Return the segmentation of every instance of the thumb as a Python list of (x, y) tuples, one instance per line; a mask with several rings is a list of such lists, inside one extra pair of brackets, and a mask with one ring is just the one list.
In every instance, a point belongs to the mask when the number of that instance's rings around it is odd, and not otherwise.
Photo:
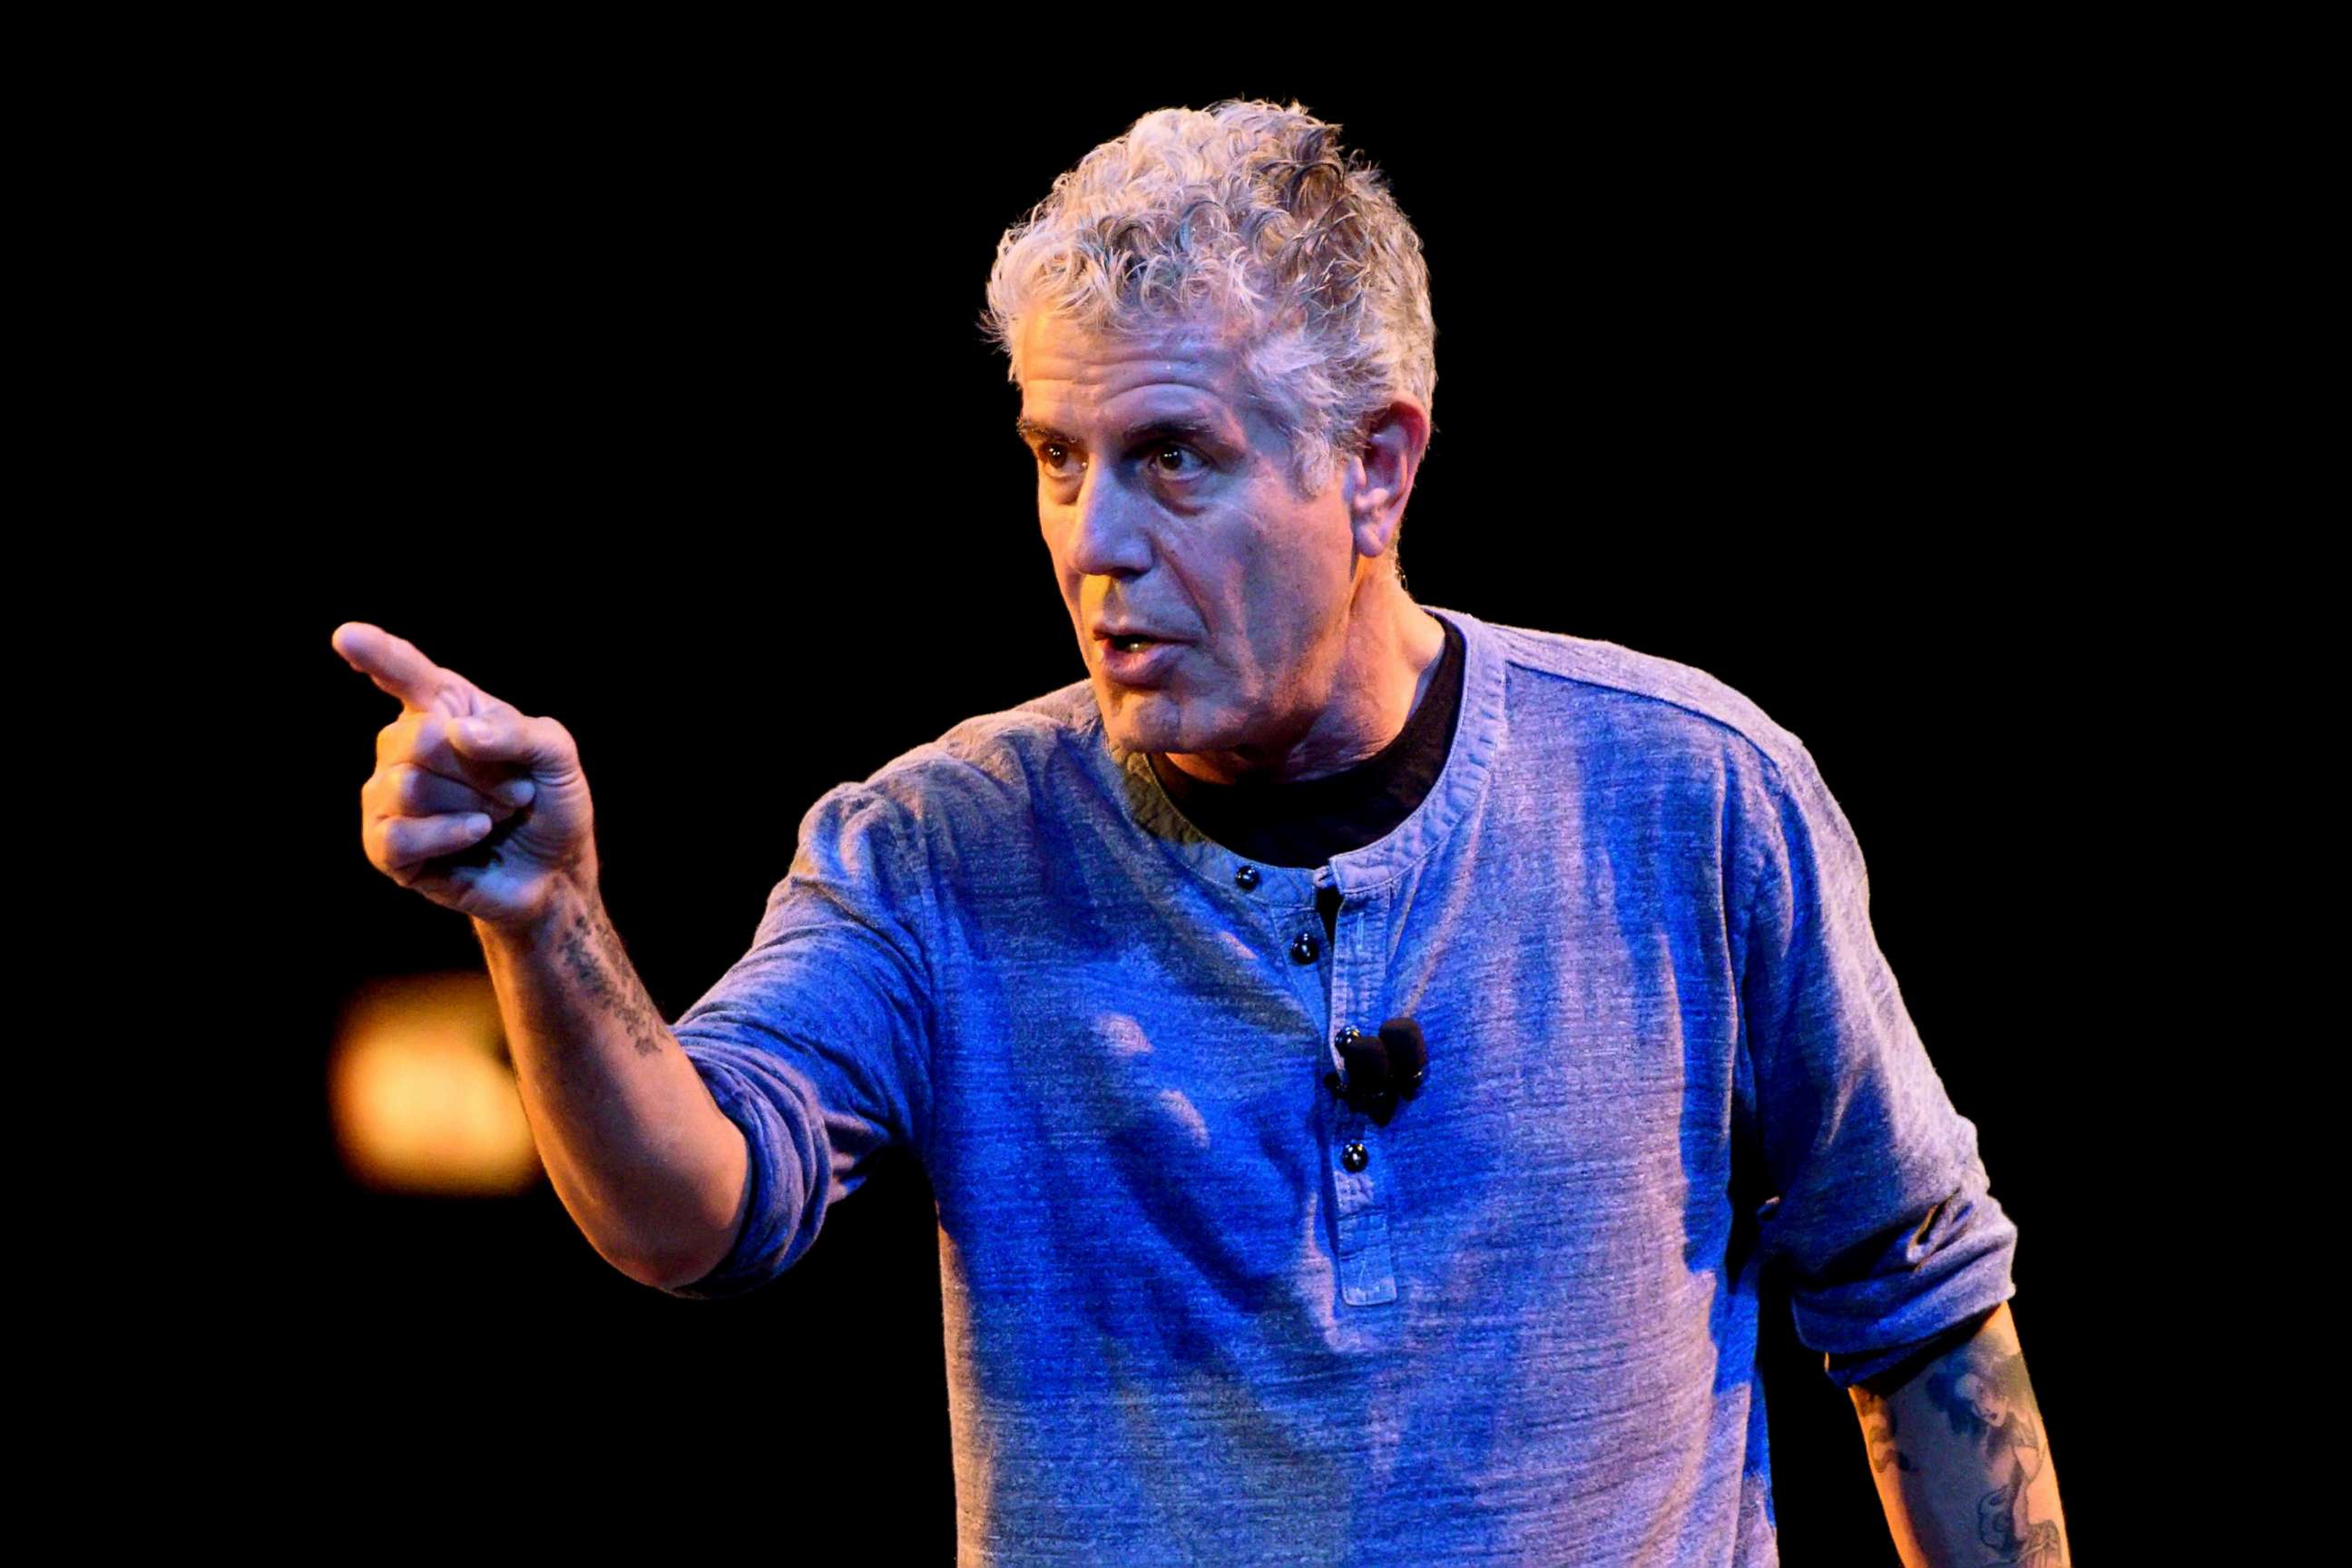
[(478, 762), (522, 764), (534, 773), (562, 773), (577, 767), (576, 750), (569, 733), (555, 721), (511, 712), (493, 712), (452, 720), (448, 731), (452, 746), (466, 758)]

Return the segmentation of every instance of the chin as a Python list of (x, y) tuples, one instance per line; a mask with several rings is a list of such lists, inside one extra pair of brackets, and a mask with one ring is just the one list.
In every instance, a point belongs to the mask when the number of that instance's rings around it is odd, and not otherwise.
[(1181, 750), (1182, 708), (1165, 689), (1130, 690), (1110, 687), (1097, 676), (1095, 690), (1108, 738), (1119, 751), (1164, 752)]

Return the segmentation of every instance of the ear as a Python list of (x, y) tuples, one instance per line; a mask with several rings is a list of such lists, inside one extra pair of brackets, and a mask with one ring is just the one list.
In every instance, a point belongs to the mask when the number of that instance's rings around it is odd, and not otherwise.
[(1358, 554), (1372, 559), (1384, 554), (1394, 542), (1430, 433), (1429, 413), (1414, 400), (1401, 398), (1389, 405), (1371, 426), (1359, 451), (1348, 459), (1344, 473), (1343, 490)]

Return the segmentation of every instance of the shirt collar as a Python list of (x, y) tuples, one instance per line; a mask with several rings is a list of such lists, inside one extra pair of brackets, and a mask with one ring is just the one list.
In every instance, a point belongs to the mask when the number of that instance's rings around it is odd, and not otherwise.
[(1507, 730), (1504, 705), (1506, 658), (1496, 629), (1467, 613), (1425, 605), (1421, 607), (1459, 630), (1463, 640), (1463, 681), (1453, 741), (1435, 783), (1406, 818), (1372, 844), (1329, 856), (1323, 865), (1310, 868), (1250, 863), (1192, 823), (1171, 797), (1144, 753), (1111, 747), (1096, 712), (1091, 725), (1099, 754), (1111, 769), (1133, 825), (1196, 876), (1231, 892), (1240, 866), (1255, 865), (1269, 894), (1310, 906), (1318, 887), (1336, 886), (1348, 894), (1368, 891), (1397, 880), (1442, 846), (1481, 798)]

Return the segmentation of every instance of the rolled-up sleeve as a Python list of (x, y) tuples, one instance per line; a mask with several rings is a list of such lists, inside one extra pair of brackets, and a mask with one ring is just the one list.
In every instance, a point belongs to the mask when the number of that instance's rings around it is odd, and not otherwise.
[(1801, 745), (1748, 779), (1740, 826), (1746, 882), (1740, 984), (1744, 1041), (1752, 1075), (1753, 1114), (1770, 1194), (1759, 1208), (1761, 1244), (1787, 1266), (1797, 1336), (1825, 1355), (1830, 1380), (1845, 1386), (1895, 1364), (1913, 1346), (2010, 1298), (2016, 1228), (1991, 1196), (1973, 1124), (1956, 1111), (1921, 1042), (1869, 923), (1867, 872), (1849, 824)]
[(772, 892), (751, 949), (671, 1026), (720, 1109), (745, 1134), (751, 1165), (747, 1210), (734, 1247), (706, 1277), (667, 1293), (694, 1300), (740, 1295), (782, 1274), (813, 1245), (829, 1205), (857, 1189), (869, 1157), (886, 1146), (904, 1145), (920, 1154), (929, 1141), (933, 1003), (929, 941), (934, 927), (930, 889), (916, 824), (905, 805), (869, 785), (843, 784), (823, 795), (803, 818), (793, 865)]

